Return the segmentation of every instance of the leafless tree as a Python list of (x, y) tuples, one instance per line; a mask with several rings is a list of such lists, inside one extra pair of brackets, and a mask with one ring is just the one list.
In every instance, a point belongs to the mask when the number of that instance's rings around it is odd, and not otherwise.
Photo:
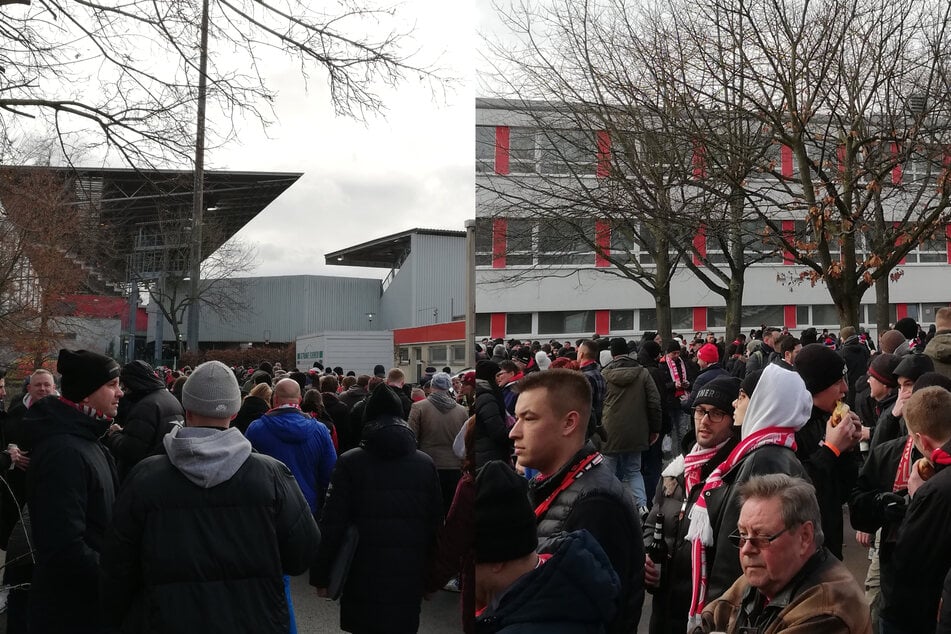
[[(199, 64), (199, 26), (203, 3), (186, 0), (131, 0), (122, 3), (89, 1), (34, 0), (33, 4), (0, 6), (0, 69), (0, 111), (7, 113), (0, 121), (3, 138), (14, 142), (31, 131), (55, 134), (67, 160), (77, 152), (99, 150), (137, 168), (188, 164), (192, 157)], [(413, 47), (411, 29), (400, 27), (397, 9), (341, 0), (335, 3), (315, 3), (304, 0), (213, 0), (210, 5), (209, 63), (207, 72), (209, 119), (219, 122), (216, 136), (209, 136), (208, 147), (232, 137), (236, 118), (250, 116), (266, 125), (275, 114), (269, 110), (276, 93), (266, 82), (264, 69), (276, 60), (292, 58), (305, 82), (316, 78), (326, 83), (333, 108), (340, 114), (359, 117), (386, 109), (379, 90), (410, 78), (423, 80), (438, 90), (440, 70), (422, 60)]]

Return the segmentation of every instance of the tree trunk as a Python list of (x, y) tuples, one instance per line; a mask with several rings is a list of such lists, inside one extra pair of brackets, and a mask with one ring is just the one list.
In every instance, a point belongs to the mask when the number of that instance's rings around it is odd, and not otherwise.
[(736, 340), (740, 332), (744, 289), (745, 282), (743, 278), (733, 277), (730, 282), (726, 308), (726, 329), (724, 341), (729, 342)]
[(657, 331), (665, 342), (670, 341), (672, 337), (670, 286), (665, 284), (656, 288), (655, 296), (656, 308)]
[(889, 298), (889, 280), (888, 276), (883, 276), (875, 281), (876, 302), (875, 303), (875, 320), (878, 339), (885, 332), (890, 329)]
[(840, 328), (847, 326), (853, 326), (858, 330), (860, 322), (859, 317), (861, 298), (855, 285), (849, 284), (847, 279), (839, 278), (827, 278), (826, 283), (830, 294), (836, 306), (839, 318)]
[(672, 327), (670, 289), (670, 277), (671, 263), (667, 237), (663, 232), (655, 231), (655, 243), (657, 247), (655, 257), (656, 264), (654, 281), (657, 331), (665, 342), (672, 339)]

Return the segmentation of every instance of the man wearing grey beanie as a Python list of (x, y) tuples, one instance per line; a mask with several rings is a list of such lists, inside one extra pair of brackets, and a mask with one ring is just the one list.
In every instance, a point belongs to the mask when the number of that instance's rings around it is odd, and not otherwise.
[(320, 535), (308, 505), (294, 477), (284, 463), (255, 452), (239, 430), (228, 427), (240, 407), (240, 390), (231, 369), (216, 360), (199, 365), (186, 380), (182, 395), (186, 424), (166, 434), (163, 443), (166, 454), (143, 459), (129, 474), (118, 497), (100, 561), (102, 605), (110, 624), (128, 630), (198, 631), (204, 629), (240, 632), (273, 631), (276, 623), (289, 632), (294, 615), (285, 598), (283, 575), (297, 575), (307, 569), (319, 546)]

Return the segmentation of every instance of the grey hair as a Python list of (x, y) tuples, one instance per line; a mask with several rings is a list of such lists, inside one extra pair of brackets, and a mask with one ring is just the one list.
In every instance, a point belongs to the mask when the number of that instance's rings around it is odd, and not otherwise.
[(739, 486), (740, 505), (751, 499), (779, 499), (781, 504), (781, 515), (786, 529), (809, 522), (814, 525), (814, 538), (817, 548), (824, 544), (824, 535), (821, 524), (821, 516), (814, 486), (804, 479), (780, 473), (755, 476)]

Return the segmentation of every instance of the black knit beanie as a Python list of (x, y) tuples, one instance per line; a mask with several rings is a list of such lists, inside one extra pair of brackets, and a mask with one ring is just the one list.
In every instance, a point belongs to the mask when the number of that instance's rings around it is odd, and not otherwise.
[(384, 383), (380, 383), (373, 390), (367, 398), (363, 413), (363, 421), (368, 422), (378, 418), (386, 417), (402, 419), (403, 415), (403, 407), (401, 401), (395, 392), (388, 386)]
[(496, 563), (509, 561), (520, 558), (534, 551), (537, 547), (536, 517), (528, 497), (527, 481), (503, 461), (495, 460), (486, 463), (479, 471), (476, 478), (475, 515), (475, 554), (477, 563)]
[(934, 371), (934, 364), (932, 359), (928, 355), (917, 353), (900, 356), (901, 362), (895, 367), (894, 374), (898, 377), (905, 377), (915, 382), (923, 373)]
[(752, 397), (753, 393), (758, 382), (763, 373), (762, 369), (747, 373), (741, 383), (740, 387), (747, 397)]
[(881, 383), (889, 388), (893, 388), (898, 385), (895, 371), (897, 367), (901, 362), (901, 358), (893, 354), (887, 353), (881, 353), (872, 358), (868, 371), (869, 376), (873, 377)]
[(57, 372), (62, 376), (61, 385), (62, 395), (68, 400), (78, 403), (105, 384), (120, 376), (121, 368), (119, 364), (110, 357), (91, 351), (60, 349), (57, 365)]
[(477, 379), (481, 379), (487, 381), (491, 384), (495, 384), (495, 379), (500, 370), (499, 364), (495, 362), (487, 360), (477, 362), (475, 373)]
[(815, 343), (803, 347), (797, 356), (795, 363), (795, 368), (802, 378), (810, 394), (815, 395), (828, 388), (845, 376), (846, 366), (844, 359), (833, 350), (820, 343)]
[(708, 404), (713, 406), (721, 411), (732, 415), (734, 411), (733, 402), (737, 399), (741, 383), (739, 378), (730, 376), (721, 376), (707, 383), (694, 393), (694, 405)]

